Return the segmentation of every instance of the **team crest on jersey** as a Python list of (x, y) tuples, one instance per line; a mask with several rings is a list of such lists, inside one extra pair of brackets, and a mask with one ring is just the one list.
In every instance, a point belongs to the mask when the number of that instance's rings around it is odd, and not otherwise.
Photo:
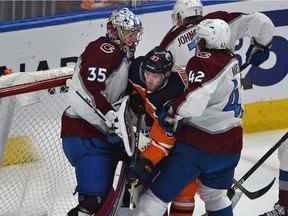
[(202, 58), (206, 58), (204, 59), (210, 58), (211, 54), (212, 53), (206, 52), (198, 52), (197, 55), (197, 57)]
[(109, 43), (105, 43), (101, 44), (100, 48), (104, 53), (108, 53), (109, 54), (114, 52), (115, 48), (115, 46)]

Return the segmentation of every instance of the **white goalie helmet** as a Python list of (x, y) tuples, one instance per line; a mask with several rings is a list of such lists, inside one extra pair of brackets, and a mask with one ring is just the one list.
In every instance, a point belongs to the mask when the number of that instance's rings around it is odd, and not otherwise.
[(229, 24), (223, 20), (219, 19), (207, 19), (200, 22), (197, 27), (196, 34), (196, 38), (198, 42), (202, 39), (206, 40), (205, 41), (205, 47), (208, 49), (222, 49), (222, 50), (226, 49), (230, 49), (231, 32), (230, 29)]
[(179, 20), (179, 18), (182, 24), (183, 22), (183, 20), (188, 17), (195, 16), (203, 16), (203, 6), (200, 0), (177, 0), (174, 6), (172, 14), (172, 20), (175, 25)]
[(107, 25), (107, 31), (108, 37), (112, 39), (115, 43), (119, 44), (123, 44), (130, 46), (135, 46), (138, 44), (142, 37), (143, 29), (142, 24), (138, 16), (137, 16), (131, 11), (127, 8), (121, 8), (123, 9), (116, 10), (112, 12), (112, 14), (109, 19)]

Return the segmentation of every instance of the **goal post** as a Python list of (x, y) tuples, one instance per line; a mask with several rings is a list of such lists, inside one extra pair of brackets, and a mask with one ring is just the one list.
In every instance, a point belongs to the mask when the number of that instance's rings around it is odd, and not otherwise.
[(69, 67), (65, 67), (57, 69), (45, 71), (18, 73), (11, 74), (0, 77), (0, 185), (0, 216), (12, 216), (16, 215), (27, 216), (62, 216), (77, 203), (77, 196), (73, 196), (76, 183), (73, 169), (68, 162), (63, 152), (60, 136), (61, 118), (63, 112), (67, 105), (65, 95), (67, 91), (66, 80), (72, 77), (73, 68)]

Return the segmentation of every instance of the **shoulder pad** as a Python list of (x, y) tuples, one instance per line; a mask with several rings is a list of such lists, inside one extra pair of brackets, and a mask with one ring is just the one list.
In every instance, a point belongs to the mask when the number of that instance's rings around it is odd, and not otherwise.
[(115, 44), (108, 40), (109, 39), (105, 37), (101, 37), (96, 40), (90, 43), (86, 48), (81, 57), (82, 57), (82, 61), (91, 61), (96, 66), (103, 67), (112, 70), (118, 67), (121, 63), (123, 59), (124, 55), (123, 51), (121, 50), (119, 46)]
[(241, 16), (242, 15), (244, 14), (242, 13), (230, 13), (223, 11), (217, 11), (210, 13), (203, 17), (202, 20), (207, 19), (221, 19), (227, 22), (228, 23), (232, 22), (235, 19)]
[(189, 85), (193, 84), (193, 86), (197, 87), (203, 85), (204, 83), (214, 79), (220, 74), (222, 73), (225, 67), (231, 60), (234, 56), (228, 53), (219, 52), (215, 53), (203, 52), (192, 58), (190, 60), (187, 65), (186, 70), (188, 77), (188, 81)]

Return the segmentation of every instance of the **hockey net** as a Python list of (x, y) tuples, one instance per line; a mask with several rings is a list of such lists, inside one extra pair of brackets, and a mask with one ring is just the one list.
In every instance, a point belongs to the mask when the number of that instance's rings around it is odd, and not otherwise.
[(0, 216), (64, 216), (69, 209), (76, 205), (76, 198), (73, 194), (75, 187), (75, 178), (73, 169), (70, 165), (65, 156), (62, 147), (60, 136), (61, 116), (67, 105), (65, 101), (67, 89), (65, 85), (67, 79), (71, 77), (74, 68), (68, 67), (53, 70), (21, 73), (16, 73), (0, 77), (0, 185)]

